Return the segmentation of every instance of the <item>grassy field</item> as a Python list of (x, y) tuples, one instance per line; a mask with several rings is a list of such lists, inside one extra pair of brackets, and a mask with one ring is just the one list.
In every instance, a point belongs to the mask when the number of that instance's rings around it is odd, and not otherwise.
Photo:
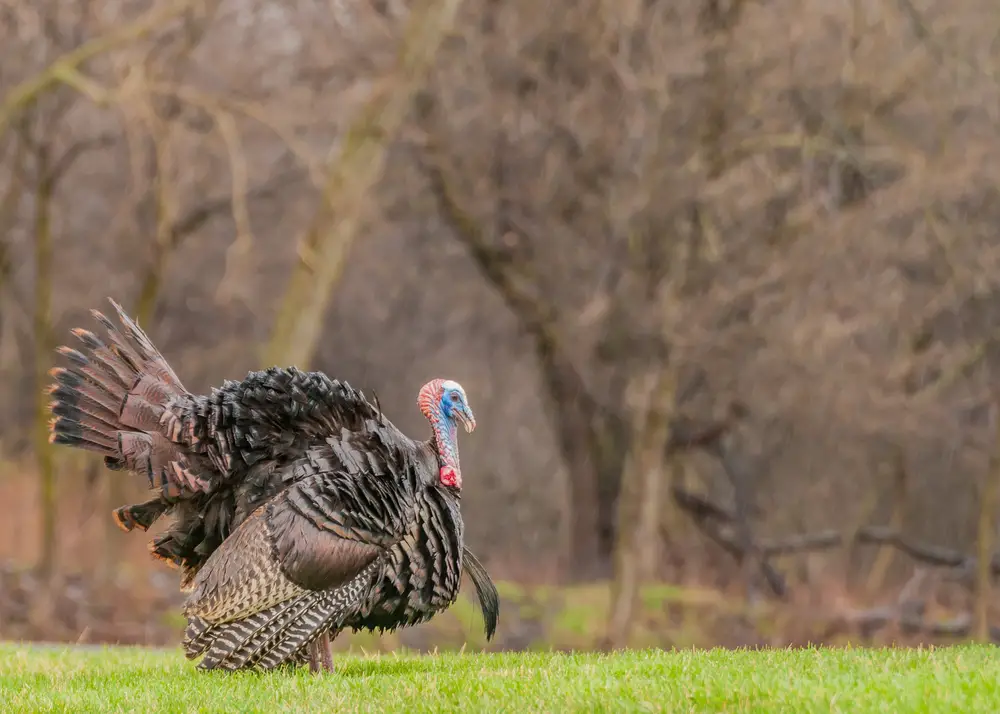
[(287, 712), (310, 711), (339, 712), (588, 712), (617, 711), (720, 712), (1000, 712), (1000, 661), (995, 648), (968, 646), (932, 649), (824, 649), (752, 651), (637, 651), (611, 655), (530, 653), (405, 656), (340, 657), (335, 675), (315, 676), (303, 670), (293, 673), (220, 675), (199, 673), (176, 652), (125, 648), (78, 650), (1, 644), (0, 649), (0, 712), (114, 712)]

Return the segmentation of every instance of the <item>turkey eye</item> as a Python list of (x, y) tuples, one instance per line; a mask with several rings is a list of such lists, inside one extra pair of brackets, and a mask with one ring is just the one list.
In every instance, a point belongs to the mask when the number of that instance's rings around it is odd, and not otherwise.
[(459, 395), (456, 393), (452, 393), (450, 397), (451, 401), (454, 403), (458, 403), (460, 399)]

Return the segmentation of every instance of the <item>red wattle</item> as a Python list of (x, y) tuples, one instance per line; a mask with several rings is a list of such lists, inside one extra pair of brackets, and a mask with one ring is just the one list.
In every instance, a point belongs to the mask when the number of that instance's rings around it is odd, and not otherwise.
[(440, 467), (439, 476), (440, 482), (445, 486), (457, 488), (461, 486), (461, 480), (460, 476), (453, 467), (447, 466)]

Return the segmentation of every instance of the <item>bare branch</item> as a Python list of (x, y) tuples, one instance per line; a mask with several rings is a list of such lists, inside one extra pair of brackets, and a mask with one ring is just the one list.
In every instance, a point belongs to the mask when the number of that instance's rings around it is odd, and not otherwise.
[(113, 145), (117, 139), (113, 134), (104, 133), (96, 137), (75, 142), (58, 158), (54, 161), (48, 172), (43, 178), (49, 185), (56, 186), (62, 178), (65, 173), (69, 171), (77, 160), (87, 152)]
[(214, 117), (233, 115), (241, 115), (250, 118), (273, 132), (307, 169), (313, 185), (321, 189), (327, 184), (322, 164), (316, 160), (316, 152), (295, 135), (293, 131), (277, 120), (258, 104), (229, 97), (212, 95), (188, 86), (164, 82), (150, 82), (147, 86), (150, 91), (161, 96), (174, 98), (200, 109)]
[(388, 143), (395, 137), (411, 105), (413, 95), (423, 83), (441, 44), (454, 22), (462, 0), (425, 0), (411, 5), (408, 23), (400, 44), (395, 71), (374, 93), (343, 138), (339, 155), (331, 160), (320, 207), (312, 224), (300, 244), (300, 259), (293, 272), (286, 295), (276, 319), (272, 337), (265, 351), (264, 362), (271, 364), (297, 364), (304, 369), (313, 357), (331, 292), (343, 269), (347, 253), (356, 235), (369, 191), (381, 175)]
[[(928, 621), (923, 617), (923, 607), (908, 611), (897, 606), (885, 606), (876, 608), (857, 610), (848, 610), (835, 616), (823, 634), (823, 638), (828, 638), (845, 629), (860, 630), (865, 637), (870, 637), (880, 630), (895, 623), (904, 634), (913, 635), (920, 634), (932, 637), (950, 637), (955, 638), (971, 636), (973, 629), (973, 617), (968, 613), (961, 613), (950, 619)], [(1000, 627), (989, 626), (989, 640), (1000, 645)]]
[[(978, 561), (976, 557), (951, 549), (912, 541), (904, 537), (894, 528), (882, 526), (868, 526), (858, 530), (856, 536), (857, 542), (865, 544), (884, 544), (895, 548), (918, 561), (931, 566), (965, 572), (973, 572)], [(676, 487), (671, 490), (675, 503), (690, 515), (698, 526), (712, 539), (737, 559), (745, 557), (745, 548), (739, 541), (734, 531), (736, 517), (730, 510), (712, 502), (703, 496)], [(767, 558), (839, 547), (844, 544), (846, 536), (838, 531), (830, 530), (811, 534), (801, 534), (775, 540), (761, 540), (758, 545), (761, 554)], [(1000, 577), (1000, 556), (994, 555), (990, 562), (989, 571), (993, 577)]]
[[(533, 294), (515, 276), (529, 271), (516, 257), (504, 249), (492, 247), (480, 223), (462, 207), (467, 202), (458, 196), (458, 188), (448, 174), (441, 149), (432, 135), (428, 134), (425, 151), (419, 154), (417, 160), (423, 169), (443, 217), (452, 228), (455, 236), (469, 252), (477, 267), (498, 292), (529, 334), (545, 346), (544, 351), (554, 351), (556, 322), (554, 306)], [(428, 122), (433, 123), (432, 107), (424, 106)]]
[(253, 239), (246, 199), (248, 181), (246, 159), (236, 125), (231, 115), (219, 113), (214, 117), (227, 149), (232, 180), (232, 216), (236, 231), (236, 239), (227, 251), (224, 274), (217, 290), (217, 297), (230, 297), (237, 294), (244, 294), (238, 286), (241, 277), (245, 276), (246, 270), (240, 270), (252, 254)]
[(164, 6), (157, 5), (134, 21), (117, 27), (108, 33), (92, 40), (57, 59), (39, 74), (21, 83), (8, 92), (0, 106), (0, 136), (5, 133), (13, 117), (36, 101), (38, 97), (55, 85), (62, 83), (81, 89), (86, 85), (88, 94), (94, 86), (81, 84), (79, 70), (84, 63), (100, 55), (137, 40), (154, 31), (166, 22), (178, 16), (192, 4), (193, 0), (177, 0)]
[[(208, 199), (192, 207), (174, 222), (170, 225), (168, 247), (171, 251), (178, 247), (185, 238), (196, 232), (212, 219), (223, 214), (231, 214), (235, 211), (232, 193), (224, 196)], [(263, 182), (248, 189), (243, 197), (248, 201), (265, 200), (306, 180), (306, 172), (300, 168), (292, 168), (273, 175)]]

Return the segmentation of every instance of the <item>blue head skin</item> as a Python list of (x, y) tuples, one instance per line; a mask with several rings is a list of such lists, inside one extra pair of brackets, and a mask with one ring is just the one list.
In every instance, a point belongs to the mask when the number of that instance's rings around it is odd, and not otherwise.
[(439, 478), (442, 485), (461, 490), (462, 481), (457, 436), (459, 422), (469, 434), (475, 429), (476, 421), (467, 399), (465, 392), (461, 385), (451, 380), (435, 379), (424, 385), (418, 395), (418, 404), (422, 412), (431, 424), (434, 444), (438, 453), (439, 469)]

